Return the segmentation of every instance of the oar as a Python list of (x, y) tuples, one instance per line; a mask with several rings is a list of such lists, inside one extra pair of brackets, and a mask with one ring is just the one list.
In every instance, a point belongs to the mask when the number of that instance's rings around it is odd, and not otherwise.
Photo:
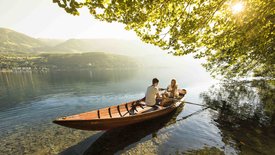
[(192, 116), (200, 113), (209, 108), (210, 107), (206, 107), (202, 109), (192, 113), (188, 115), (176, 120), (176, 121), (180, 121), (188, 118)]
[(213, 109), (211, 107), (203, 104), (193, 103), (194, 102), (182, 101), (185, 103), (195, 105), (205, 107), (201, 109), (188, 115), (181, 118), (175, 121), (180, 121), (188, 118), (192, 116), (200, 113), (209, 108)]
[(194, 102), (182, 101), (185, 103), (194, 105), (201, 106), (207, 108), (209, 108), (213, 110), (216, 110), (223, 107), (220, 106), (216, 106), (216, 107), (212, 105), (213, 106), (209, 105), (211, 106), (208, 105), (195, 103)]
[(206, 106), (206, 105), (195, 103), (186, 101), (182, 101), (185, 103), (195, 105), (202, 106)]

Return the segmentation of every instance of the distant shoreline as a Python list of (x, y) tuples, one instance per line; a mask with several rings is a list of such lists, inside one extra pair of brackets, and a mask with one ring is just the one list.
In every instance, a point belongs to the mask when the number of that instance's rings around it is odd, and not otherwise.
[(111, 70), (109, 71), (114, 70), (133, 70), (138, 68), (102, 68), (86, 69), (82, 68), (78, 69), (52, 69), (46, 68), (42, 70), (34, 69), (0, 69), (0, 72), (3, 73), (8, 73), (25, 72), (43, 72), (60, 71), (100, 71), (98, 70), (106, 71)]
[(83, 53), (81, 54), (44, 54), (32, 56), (13, 55), (11, 56), (0, 55), (0, 72), (22, 72), (39, 71), (43, 72), (51, 70), (59, 71), (82, 70), (93, 70), (97, 69), (102, 70), (116, 70), (114, 69), (126, 70), (140, 67), (136, 60), (130, 57), (118, 55), (102, 53)]

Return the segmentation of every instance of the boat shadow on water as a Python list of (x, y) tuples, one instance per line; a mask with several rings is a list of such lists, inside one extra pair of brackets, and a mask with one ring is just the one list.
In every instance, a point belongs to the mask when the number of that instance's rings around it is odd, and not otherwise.
[(148, 137), (146, 138), (151, 138), (157, 136), (157, 132), (161, 129), (172, 124), (176, 123), (176, 119), (183, 109), (183, 104), (171, 113), (161, 117), (151, 120), (124, 127), (121, 127), (106, 131), (107, 132), (101, 132), (94, 135), (73, 146), (70, 147), (60, 153), (61, 155), (80, 154), (114, 154), (133, 144), (137, 142), (141, 142), (143, 138)]

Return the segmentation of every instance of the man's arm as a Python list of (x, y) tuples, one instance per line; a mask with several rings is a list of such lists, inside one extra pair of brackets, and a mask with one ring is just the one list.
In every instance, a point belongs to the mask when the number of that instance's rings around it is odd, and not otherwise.
[(159, 93), (159, 88), (157, 88), (156, 91), (156, 98), (161, 98), (160, 94)]
[(160, 94), (159, 93), (159, 92), (156, 94), (157, 98), (161, 98)]

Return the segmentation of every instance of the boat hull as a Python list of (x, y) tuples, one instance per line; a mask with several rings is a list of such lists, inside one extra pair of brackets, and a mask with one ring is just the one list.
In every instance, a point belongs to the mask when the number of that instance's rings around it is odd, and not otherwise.
[(58, 119), (53, 121), (53, 123), (55, 123), (59, 125), (71, 128), (83, 130), (107, 130), (124, 126), (126, 126), (137, 123), (157, 118), (158, 117), (163, 116), (170, 113), (176, 109), (179, 105), (183, 103), (183, 99), (178, 100), (178, 101), (167, 107), (161, 108), (157, 110), (145, 113), (123, 117), (99, 119), (83, 120), (66, 120)]

